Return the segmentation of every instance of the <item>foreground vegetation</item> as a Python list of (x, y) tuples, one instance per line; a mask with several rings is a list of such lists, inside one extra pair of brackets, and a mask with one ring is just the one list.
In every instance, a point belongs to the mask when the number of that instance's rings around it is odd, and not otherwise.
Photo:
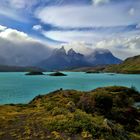
[(134, 102), (140, 102), (140, 95), (134, 88), (118, 87), (114, 86), (114, 87), (99, 88), (95, 90), (87, 92), (83, 92), (72, 90), (63, 90), (61, 89), (47, 95), (40, 95), (34, 98), (29, 104), (13, 105), (4, 105), (0, 106), (0, 140), (140, 140), (140, 110), (134, 106)]

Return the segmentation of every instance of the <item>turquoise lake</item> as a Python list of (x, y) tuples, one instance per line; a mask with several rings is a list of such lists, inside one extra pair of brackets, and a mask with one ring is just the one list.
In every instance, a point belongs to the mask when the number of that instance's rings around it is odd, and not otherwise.
[[(19, 103), (27, 103), (31, 100), (36, 96), (40, 94), (46, 94), (50, 92), (61, 88), (66, 89), (73, 89), (77, 90), (86, 91), (94, 89), (98, 87), (111, 86), (117, 85), (118, 86), (125, 86), (129, 87), (134, 86), (140, 91), (140, 75), (122, 74), (118, 74), (112, 75), (107, 73), (95, 74), (86, 74), (83, 72), (63, 72), (69, 76), (59, 77), (54, 77), (46, 75), (36, 76), (25, 76), (25, 73), (0, 73), (0, 104)], [(49, 73), (44, 73), (47, 74)]]

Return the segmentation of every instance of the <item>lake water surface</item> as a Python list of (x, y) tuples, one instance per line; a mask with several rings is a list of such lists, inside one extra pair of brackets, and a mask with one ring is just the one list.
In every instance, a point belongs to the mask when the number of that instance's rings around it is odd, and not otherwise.
[[(111, 75), (106, 73), (96, 74), (86, 74), (83, 72), (64, 72), (69, 76), (59, 77), (54, 77), (46, 75), (36, 76), (25, 76), (25, 73), (0, 73), (0, 104), (19, 103), (27, 103), (31, 100), (36, 96), (40, 94), (45, 94), (50, 92), (61, 88), (66, 89), (73, 89), (77, 90), (86, 91), (94, 89), (98, 87), (111, 86), (117, 85), (118, 86), (125, 86), (129, 87), (134, 86), (140, 91), (140, 75), (123, 74), (119, 74)], [(47, 74), (49, 73), (44, 73)]]

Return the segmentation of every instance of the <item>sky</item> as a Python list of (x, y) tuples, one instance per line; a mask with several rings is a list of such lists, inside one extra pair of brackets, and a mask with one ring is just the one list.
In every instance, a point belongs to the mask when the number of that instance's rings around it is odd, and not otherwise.
[(113, 52), (113, 54), (122, 59), (132, 56), (140, 54), (140, 0), (0, 0), (0, 39), (2, 38), (10, 40), (18, 41), (18, 39), (14, 40), (13, 35), (27, 40), (33, 39), (53, 48), (62, 46), (63, 45), (72, 47), (76, 49), (77, 51), (85, 53), (88, 52), (86, 48), (101, 48), (108, 49)]

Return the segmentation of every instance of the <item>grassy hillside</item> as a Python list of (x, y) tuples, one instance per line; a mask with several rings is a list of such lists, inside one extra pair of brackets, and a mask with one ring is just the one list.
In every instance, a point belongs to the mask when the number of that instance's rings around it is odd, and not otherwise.
[(133, 73), (140, 74), (140, 55), (136, 56), (126, 59), (122, 64), (108, 66), (105, 70), (106, 72), (110, 72), (125, 73)]
[(88, 92), (83, 92), (72, 90), (59, 90), (51, 93), (47, 95), (38, 96), (33, 99), (29, 104), (21, 105), (4, 105), (0, 106), (0, 140), (96, 140), (140, 140), (140, 110), (133, 107), (134, 101), (140, 101), (140, 95), (134, 88), (116, 87), (107, 87), (105, 88), (99, 88), (95, 90)]

